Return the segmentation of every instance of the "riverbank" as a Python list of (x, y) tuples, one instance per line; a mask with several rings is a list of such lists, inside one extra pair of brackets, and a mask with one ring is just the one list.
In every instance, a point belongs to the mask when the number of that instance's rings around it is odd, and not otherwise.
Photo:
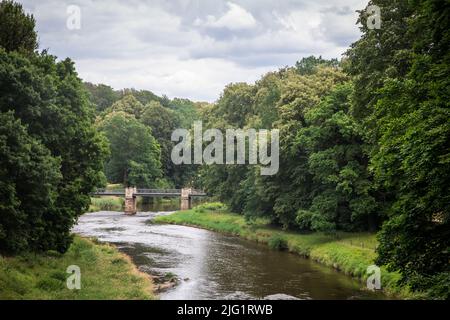
[[(175, 224), (199, 227), (218, 232), (239, 236), (249, 240), (267, 244), (274, 249), (285, 250), (314, 260), (325, 265), (332, 267), (346, 274), (365, 282), (367, 278), (366, 270), (368, 266), (373, 265), (376, 255), (375, 250), (377, 242), (374, 234), (364, 233), (339, 233), (335, 235), (328, 235), (321, 233), (302, 234), (283, 230), (270, 226), (267, 221), (261, 219), (248, 223), (243, 216), (228, 212), (220, 203), (213, 203), (199, 206), (191, 210), (177, 212), (170, 215), (156, 217), (154, 222)], [(396, 298), (407, 299), (422, 298), (417, 294), (411, 292), (408, 287), (399, 285), (398, 281), (400, 277), (398, 273), (389, 272), (381, 268), (381, 282), (383, 291), (388, 295)]]
[[(64, 254), (53, 252), (38, 254), (29, 253), (11, 257), (0, 256), (0, 299), (122, 299), (155, 299), (154, 288), (150, 276), (137, 270), (130, 258), (111, 245), (98, 243), (92, 240), (75, 236), (74, 241), (68, 251)], [(66, 283), (67, 279), (70, 275), (65, 271), (70, 264), (80, 267), (81, 277), (81, 290), (68, 290)]]

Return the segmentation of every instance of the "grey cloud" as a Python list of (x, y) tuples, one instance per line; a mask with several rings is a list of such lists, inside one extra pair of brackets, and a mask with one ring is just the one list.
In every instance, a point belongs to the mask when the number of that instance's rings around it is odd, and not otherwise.
[[(113, 86), (143, 87), (176, 96), (196, 97), (201, 100), (219, 96), (221, 88), (230, 81), (251, 81), (256, 79), (264, 72), (291, 64), (302, 57), (314, 54), (326, 57), (338, 57), (359, 35), (356, 20), (355, 11), (365, 7), (367, 0), (335, 0), (331, 6), (329, 0), (242, 0), (110, 0), (106, 1), (94, 0), (19, 0), (36, 18), (41, 48), (49, 48), (50, 52), (62, 58), (69, 56), (77, 62), (80, 76), (90, 81), (104, 81)], [(71, 31), (66, 28), (67, 6), (72, 4), (79, 5), (82, 11), (82, 30)], [(234, 16), (229, 14), (231, 8), (235, 8)]]

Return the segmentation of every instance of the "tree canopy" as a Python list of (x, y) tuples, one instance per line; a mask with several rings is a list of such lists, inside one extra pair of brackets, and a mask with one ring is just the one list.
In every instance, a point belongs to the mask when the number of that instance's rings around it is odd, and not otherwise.
[(8, 52), (13, 51), (20, 51), (24, 53), (31, 53), (38, 48), (37, 35), (35, 28), (35, 20), (33, 15), (25, 14), (23, 10), (22, 5), (11, 0), (4, 0), (0, 2), (0, 47), (4, 49)]
[(127, 186), (150, 187), (154, 187), (157, 178), (161, 178), (160, 148), (155, 139), (151, 133), (151, 129), (141, 123), (131, 115), (121, 111), (108, 113), (99, 123), (98, 128), (104, 133), (108, 140), (110, 145), (110, 156), (105, 166), (105, 170), (108, 181), (115, 183), (122, 183)]
[[(378, 182), (387, 192), (391, 203), (388, 209), (389, 217), (379, 235), (380, 246), (378, 262), (387, 265), (392, 269), (401, 269), (405, 279), (417, 289), (430, 288), (442, 295), (449, 295), (450, 271), (448, 262), (450, 257), (450, 229), (449, 225), (450, 209), (450, 104), (449, 94), (450, 52), (450, 7), (448, 1), (371, 1), (383, 8), (383, 27), (379, 30), (362, 29), (363, 35), (352, 47), (347, 54), (349, 58), (348, 72), (355, 76), (354, 115), (367, 129), (367, 139), (370, 143), (370, 165)], [(360, 20), (366, 19), (362, 13)]]

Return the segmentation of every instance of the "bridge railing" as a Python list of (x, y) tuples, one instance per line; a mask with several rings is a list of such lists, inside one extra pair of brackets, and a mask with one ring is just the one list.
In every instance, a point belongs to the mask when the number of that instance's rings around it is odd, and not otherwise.
[(195, 189), (191, 189), (191, 193), (190, 194), (195, 196), (196, 195), (206, 195), (206, 194), (203, 190)]
[(160, 194), (165, 194), (165, 193), (169, 194), (180, 193), (181, 195), (181, 189), (137, 189), (137, 194), (145, 193), (148, 194), (153, 194), (151, 193)]
[(110, 190), (103, 188), (99, 188), (93, 193), (96, 194), (106, 194), (104, 193), (111, 194), (125, 194), (125, 189), (118, 189)]
[[(137, 189), (137, 193), (133, 193), (136, 195), (145, 194), (143, 195), (153, 194), (158, 195), (165, 194), (172, 195), (177, 194), (181, 195), (181, 189)], [(94, 195), (125, 195), (125, 189), (118, 189), (110, 190), (103, 188), (101, 188), (96, 190), (93, 194)], [(206, 194), (203, 190), (195, 189), (191, 189), (189, 194), (192, 196), (205, 196)]]

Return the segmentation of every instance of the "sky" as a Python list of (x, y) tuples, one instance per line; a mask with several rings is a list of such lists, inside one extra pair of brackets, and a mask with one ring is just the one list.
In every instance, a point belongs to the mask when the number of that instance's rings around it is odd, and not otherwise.
[(169, 97), (188, 98), (192, 100), (213, 102), (218, 99), (225, 86), (232, 82), (254, 82), (267, 72), (292, 65), (303, 57), (314, 55), (326, 58), (340, 58), (352, 42), (360, 37), (356, 10), (365, 9), (368, 0), (243, 0), (69, 0), (19, 0), (27, 12), (33, 14), (36, 20), (39, 37), (40, 49), (45, 49), (62, 59), (69, 57), (74, 60), (80, 77), (85, 81), (107, 84), (116, 89), (129, 88), (149, 90), (159, 95), (165, 94)]

